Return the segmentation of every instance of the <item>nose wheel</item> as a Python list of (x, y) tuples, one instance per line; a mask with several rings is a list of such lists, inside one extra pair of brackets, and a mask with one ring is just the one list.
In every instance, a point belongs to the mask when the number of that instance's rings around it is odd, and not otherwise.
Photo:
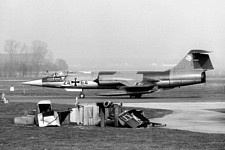
[(85, 94), (81, 93), (80, 92), (79, 98), (83, 98), (81, 99), (85, 98)]

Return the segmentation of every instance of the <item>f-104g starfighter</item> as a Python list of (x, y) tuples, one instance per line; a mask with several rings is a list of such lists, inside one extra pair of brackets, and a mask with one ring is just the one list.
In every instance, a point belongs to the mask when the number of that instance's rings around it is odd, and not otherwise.
[(128, 95), (132, 98), (141, 98), (142, 95), (151, 93), (166, 89), (170, 89), (178, 87), (191, 85), (205, 83), (206, 81), (206, 70), (212, 70), (213, 68), (209, 55), (208, 56), (209, 51), (203, 50), (191, 50), (177, 65), (165, 71), (88, 71), (66, 72), (57, 72), (49, 76), (45, 77), (41, 79), (24, 82), (25, 85), (38, 86), (53, 88), (62, 88), (68, 91), (80, 92), (79, 98), (85, 98), (84, 89), (108, 89), (108, 91), (96, 94), (103, 96), (115, 96)]

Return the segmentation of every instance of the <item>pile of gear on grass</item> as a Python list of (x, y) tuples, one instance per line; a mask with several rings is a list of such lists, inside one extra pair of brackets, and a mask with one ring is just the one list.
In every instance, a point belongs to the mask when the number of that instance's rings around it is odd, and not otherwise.
[(2, 93), (1, 102), (5, 104), (7, 104), (11, 102), (6, 98), (5, 93)]
[[(7, 99), (5, 93), (2, 93), (0, 103), (2, 103), (6, 104), (10, 103), (9, 99)], [(9, 91), (12, 92), (15, 90), (13, 85), (11, 85)]]
[(28, 113), (28, 115), (14, 118), (14, 122), (15, 124), (32, 125), (36, 125), (40, 127), (54, 126), (58, 127), (62, 126), (61, 125), (70, 113), (70, 110), (62, 111), (55, 111), (52, 107), (51, 101), (49, 100), (42, 100), (37, 103), (36, 110), (33, 110)]
[[(75, 103), (75, 107), (71, 109), (72, 108), (68, 108), (68, 110), (64, 111), (55, 111), (52, 107), (51, 101), (49, 100), (42, 100), (37, 103), (36, 110), (34, 110), (28, 113), (28, 115), (20, 117), (15, 117), (14, 119), (14, 123), (16, 124), (31, 125), (36, 125), (40, 127), (55, 126), (60, 127), (64, 121), (67, 123), (75, 125), (100, 125), (101, 120), (99, 112), (99, 108), (98, 104), (79, 104)], [(122, 111), (122, 106), (120, 106), (120, 112), (118, 116), (119, 127), (127, 127), (136, 128), (154, 126), (158, 125), (159, 126), (164, 126), (163, 124), (150, 122), (150, 120), (149, 119), (145, 117), (143, 112), (135, 109)], [(114, 104), (110, 102), (102, 104), (106, 107), (107, 107), (107, 112), (106, 116), (107, 116), (104, 121), (106, 124), (112, 126), (113, 124), (115, 112), (115, 106), (118, 106), (118, 104)]]

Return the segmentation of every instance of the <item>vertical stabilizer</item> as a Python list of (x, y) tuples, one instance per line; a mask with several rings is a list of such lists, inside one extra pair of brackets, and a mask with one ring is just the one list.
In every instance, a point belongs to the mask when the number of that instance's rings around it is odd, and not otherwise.
[(176, 70), (191, 70), (196, 69), (209, 70), (214, 69), (211, 62), (209, 55), (205, 53), (209, 53), (211, 51), (199, 50), (191, 50), (173, 69)]

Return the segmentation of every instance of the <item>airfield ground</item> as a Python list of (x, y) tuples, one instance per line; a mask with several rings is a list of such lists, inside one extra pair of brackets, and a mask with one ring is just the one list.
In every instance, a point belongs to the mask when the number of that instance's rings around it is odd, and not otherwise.
[[(224, 149), (225, 145), (225, 138), (224, 134), (212, 134), (187, 131), (172, 129), (152, 127), (148, 129), (117, 128), (111, 127), (102, 128), (94, 126), (77, 126), (66, 124), (58, 128), (41, 128), (33, 126), (21, 126), (13, 124), (13, 117), (23, 115), (26, 110), (30, 110), (35, 108), (35, 103), (30, 103), (30, 101), (35, 102), (39, 100), (48, 99), (55, 100), (54, 102), (62, 104), (54, 104), (53, 107), (62, 110), (72, 106), (64, 103), (73, 104), (75, 94), (66, 92), (62, 90), (33, 87), (24, 87), (21, 85), (21, 81), (9, 81), (5, 80), (0, 82), (0, 88), (13, 103), (7, 104), (0, 104), (0, 149), (72, 149), (110, 149), (114, 150), (127, 149)], [(87, 99), (81, 100), (83, 102), (91, 102), (108, 100), (117, 102), (121, 101), (129, 103), (141, 102), (148, 103), (158, 103), (199, 102), (225, 102), (225, 81), (220, 79), (209, 80), (207, 85), (198, 85), (156, 93), (144, 96), (143, 99), (129, 99), (126, 97), (99, 97), (93, 96), (95, 91), (86, 91)], [(163, 116), (172, 113), (168, 110), (154, 109), (144, 109), (150, 118), (164, 117)], [(13, 86), (15, 87), (15, 92), (9, 92), (9, 86)], [(221, 108), (212, 110), (224, 113), (225, 109)]]
[[(177, 130), (154, 127), (151, 127), (147, 129), (141, 129), (121, 128), (109, 127), (101, 128), (97, 126), (78, 126), (65, 124), (61, 127), (55, 127), (41, 128), (34, 126), (15, 125), (13, 122), (13, 117), (24, 115), (24, 111), (35, 109), (35, 103), (12, 103), (5, 105), (1, 104), (0, 109), (1, 113), (0, 118), (0, 149), (21, 149), (25, 150), (34, 149), (38, 150), (43, 149), (53, 150), (58, 149), (60, 150), (65, 149), (108, 149), (112, 150), (129, 149), (167, 149), (223, 149), (225, 146), (225, 138), (224, 134), (209, 134)], [(172, 112), (168, 110), (149, 109), (144, 109), (146, 116), (150, 118), (155, 117), (161, 117)], [(54, 104), (53, 107), (59, 110), (65, 110), (72, 105)]]

